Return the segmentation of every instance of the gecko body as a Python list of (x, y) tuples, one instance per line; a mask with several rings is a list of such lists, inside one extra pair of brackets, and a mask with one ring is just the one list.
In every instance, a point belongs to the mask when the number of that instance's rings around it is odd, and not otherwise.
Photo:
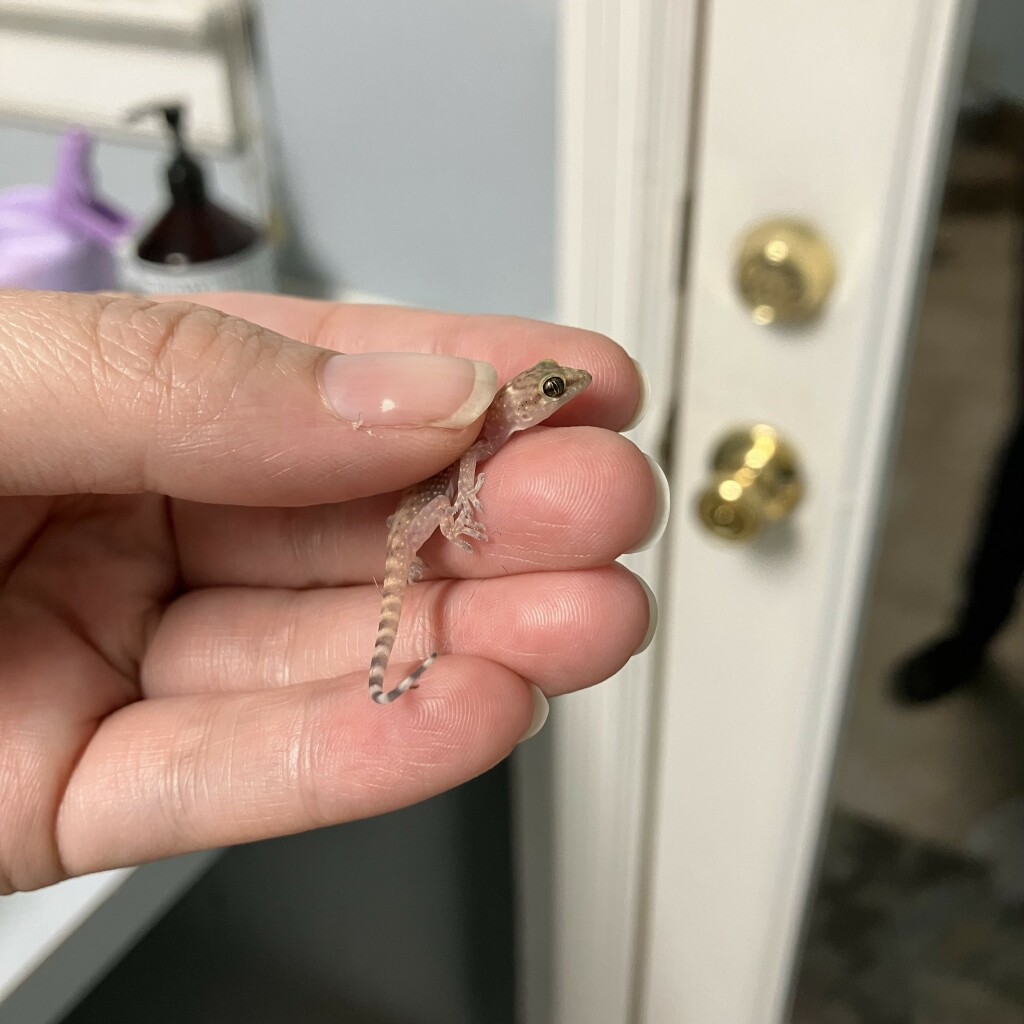
[(541, 423), (591, 384), (591, 375), (586, 371), (561, 366), (553, 360), (546, 360), (519, 374), (498, 391), (488, 409), (478, 440), (461, 458), (427, 480), (404, 491), (394, 515), (390, 516), (380, 618), (369, 674), (370, 695), (377, 704), (388, 704), (418, 684), (418, 680), (438, 655), (434, 653), (390, 691), (384, 691), (384, 676), (396, 638), (407, 584), (419, 580), (423, 567), (415, 554), (438, 527), (447, 539), (467, 550), (473, 550), (466, 537), (485, 542), (488, 535), (476, 514), (483, 510), (477, 495), (485, 476), (477, 473), (477, 465), (495, 454), (513, 434)]

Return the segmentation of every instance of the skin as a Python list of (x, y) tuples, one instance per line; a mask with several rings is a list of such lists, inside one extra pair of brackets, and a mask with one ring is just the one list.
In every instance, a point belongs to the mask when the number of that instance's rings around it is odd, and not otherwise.
[[(647, 534), (655, 511), (654, 481), (641, 452), (615, 432), (632, 418), (641, 394), (633, 363), (614, 342), (592, 333), (510, 318), (469, 317), (251, 295), (202, 296), (198, 305), (125, 297), (0, 293), (0, 893), (38, 888), (72, 875), (338, 823), (412, 804), (474, 777), (506, 757), (529, 728), (533, 682), (550, 696), (592, 685), (616, 672), (640, 644), (648, 625), (648, 602), (636, 579), (613, 561)], [(489, 461), (488, 542), (470, 555), (435, 535), (421, 550), (427, 572), (409, 592), (393, 660), (408, 665), (439, 649), (429, 685), (384, 711), (366, 698), (366, 653), (374, 644), (388, 517), (403, 490), (455, 461), (473, 443), (481, 422), (462, 429), (383, 427), (356, 431), (325, 409), (316, 375), (329, 350), (438, 352), (489, 361), (503, 381), (542, 357), (591, 370), (594, 384), (542, 427), (522, 434)]]

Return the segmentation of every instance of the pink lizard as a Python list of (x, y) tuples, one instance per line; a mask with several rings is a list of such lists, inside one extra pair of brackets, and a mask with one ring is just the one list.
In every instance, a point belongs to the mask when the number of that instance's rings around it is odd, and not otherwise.
[(488, 409), (478, 440), (460, 459), (427, 480), (405, 491), (393, 516), (388, 518), (388, 534), (380, 620), (369, 675), (370, 696), (379, 704), (387, 704), (418, 685), (418, 680), (437, 657), (436, 651), (390, 691), (384, 692), (384, 675), (395, 642), (407, 583), (419, 580), (423, 566), (415, 554), (438, 526), (447, 539), (469, 551), (473, 549), (463, 536), (486, 542), (488, 534), (475, 514), (483, 511), (477, 495), (484, 481), (484, 473), (476, 474), (477, 465), (495, 454), (514, 433), (539, 424), (589, 386), (592, 376), (586, 371), (561, 366), (553, 360), (546, 360), (519, 374), (499, 390)]

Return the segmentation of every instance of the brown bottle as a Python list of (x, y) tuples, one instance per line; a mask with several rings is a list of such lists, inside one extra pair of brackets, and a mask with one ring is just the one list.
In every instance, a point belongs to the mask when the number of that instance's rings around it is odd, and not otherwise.
[(214, 290), (275, 290), (273, 259), (264, 235), (259, 229), (211, 201), (208, 197), (203, 169), (186, 149), (182, 130), (183, 114), (181, 104), (156, 104), (134, 110), (131, 120), (154, 114), (162, 115), (171, 133), (174, 151), (166, 170), (170, 204), (138, 241), (134, 255), (125, 269), (126, 282), (140, 291), (192, 292)]

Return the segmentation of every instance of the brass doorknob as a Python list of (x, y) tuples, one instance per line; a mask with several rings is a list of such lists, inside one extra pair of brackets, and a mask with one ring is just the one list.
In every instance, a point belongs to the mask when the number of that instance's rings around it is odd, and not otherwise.
[(713, 453), (711, 461), (712, 480), (698, 499), (698, 512), (701, 521), (709, 532), (728, 541), (745, 541), (754, 536), (764, 523), (784, 519), (798, 505), (803, 493), (802, 476), (794, 450), (771, 426), (760, 424), (748, 428), (738, 429), (727, 434)]
[(834, 282), (835, 271), (833, 255), (827, 243), (811, 225), (795, 219), (776, 219), (757, 225), (741, 241), (735, 269), (736, 285), (755, 322), (762, 324), (798, 324), (811, 320), (821, 312)]

